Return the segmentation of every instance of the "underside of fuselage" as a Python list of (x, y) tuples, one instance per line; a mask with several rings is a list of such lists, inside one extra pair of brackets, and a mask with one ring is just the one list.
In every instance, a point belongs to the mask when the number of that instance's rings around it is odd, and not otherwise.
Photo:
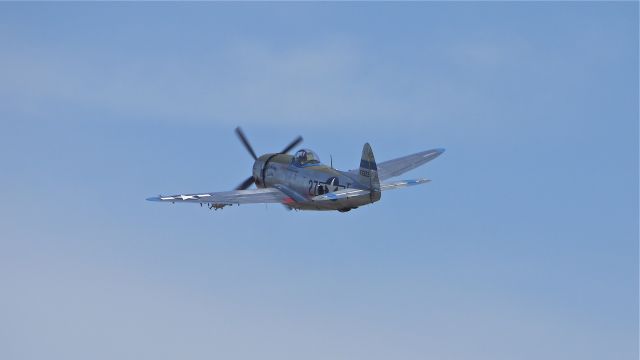
[(291, 203), (285, 204), (289, 207), (296, 210), (330, 211), (339, 211), (344, 212), (372, 203), (366, 199), (340, 199), (333, 201), (318, 201), (310, 200), (303, 202)]

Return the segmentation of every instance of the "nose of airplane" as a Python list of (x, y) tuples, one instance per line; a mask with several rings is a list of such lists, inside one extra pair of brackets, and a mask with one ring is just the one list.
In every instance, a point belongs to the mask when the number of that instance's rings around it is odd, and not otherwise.
[(259, 187), (263, 186), (262, 182), (263, 178), (263, 170), (265, 165), (266, 159), (270, 158), (267, 154), (260, 157), (255, 161), (252, 169), (252, 173), (256, 183), (256, 186)]

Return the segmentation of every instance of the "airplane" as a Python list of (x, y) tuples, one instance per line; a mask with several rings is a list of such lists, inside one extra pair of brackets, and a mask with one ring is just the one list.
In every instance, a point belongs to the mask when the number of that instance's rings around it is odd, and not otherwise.
[[(237, 136), (254, 160), (252, 174), (232, 191), (196, 193), (151, 197), (146, 200), (175, 203), (194, 203), (205, 204), (211, 209), (216, 210), (235, 204), (280, 203), (290, 210), (334, 210), (345, 212), (379, 201), (383, 191), (407, 187), (426, 183), (431, 180), (421, 178), (409, 180), (392, 181), (388, 180), (433, 160), (446, 150), (439, 148), (424, 151), (379, 163), (377, 164), (369, 142), (364, 144), (359, 168), (346, 171), (335, 170), (332, 163), (328, 166), (322, 163), (316, 153), (309, 149), (300, 149), (293, 155), (287, 154), (304, 140), (299, 136), (278, 153), (268, 153), (258, 157), (241, 128), (237, 127), (235, 131)], [(248, 189), (253, 184), (257, 185), (255, 189)]]

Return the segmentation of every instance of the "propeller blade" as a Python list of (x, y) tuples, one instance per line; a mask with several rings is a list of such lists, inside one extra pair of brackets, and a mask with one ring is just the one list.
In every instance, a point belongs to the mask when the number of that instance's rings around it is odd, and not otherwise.
[(251, 186), (255, 181), (254, 177), (252, 176), (248, 178), (245, 181), (235, 188), (235, 190), (244, 190)]
[(285, 154), (287, 153), (296, 146), (303, 141), (303, 137), (299, 136), (291, 142), (286, 148), (279, 153), (281, 154)]
[(258, 159), (254, 151), (243, 132), (239, 126), (235, 130), (236, 133), (239, 138), (249, 153), (250, 153), (254, 160)]

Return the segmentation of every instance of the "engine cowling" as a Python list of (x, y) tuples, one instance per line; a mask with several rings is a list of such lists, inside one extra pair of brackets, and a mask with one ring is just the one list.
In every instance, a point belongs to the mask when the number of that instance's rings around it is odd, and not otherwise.
[(265, 165), (265, 161), (262, 156), (254, 162), (252, 172), (255, 182), (256, 187), (260, 188), (264, 188), (265, 187), (264, 183), (263, 170)]

